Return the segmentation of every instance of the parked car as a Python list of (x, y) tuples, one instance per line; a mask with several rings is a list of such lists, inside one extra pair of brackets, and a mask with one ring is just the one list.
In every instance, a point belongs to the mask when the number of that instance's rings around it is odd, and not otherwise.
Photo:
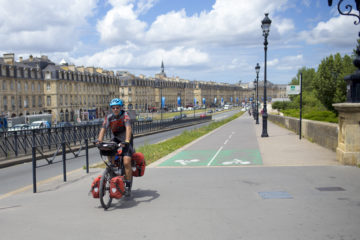
[(30, 126), (31, 129), (49, 128), (50, 128), (50, 123), (46, 121), (35, 121), (31, 123)]
[(177, 115), (173, 117), (173, 121), (181, 120), (182, 116), (181, 115)]
[(13, 126), (8, 129), (8, 131), (18, 131), (25, 130), (29, 130), (30, 126), (27, 124), (17, 124)]
[(152, 122), (154, 120), (150, 117), (146, 117), (145, 120), (147, 122)]
[(208, 113), (213, 113), (213, 109), (212, 111), (211, 109), (206, 112)]
[(186, 114), (182, 114), (181, 117), (182, 118), (186, 118), (188, 116)]
[(206, 114), (200, 114), (200, 118), (202, 118), (206, 117)]
[(145, 120), (145, 118), (143, 117), (138, 117), (137, 120), (139, 122), (144, 122)]
[(56, 124), (56, 127), (72, 127), (73, 125), (69, 122), (60, 122)]

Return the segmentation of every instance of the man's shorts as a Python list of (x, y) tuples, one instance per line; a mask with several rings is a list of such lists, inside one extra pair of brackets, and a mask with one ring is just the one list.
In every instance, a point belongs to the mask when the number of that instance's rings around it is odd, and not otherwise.
[[(131, 157), (135, 152), (133, 146), (132, 142), (133, 143), (131, 140), (130, 144), (123, 148), (122, 151), (124, 156), (127, 156)], [(121, 141), (117, 138), (115, 137), (111, 140), (118, 143), (121, 143)]]

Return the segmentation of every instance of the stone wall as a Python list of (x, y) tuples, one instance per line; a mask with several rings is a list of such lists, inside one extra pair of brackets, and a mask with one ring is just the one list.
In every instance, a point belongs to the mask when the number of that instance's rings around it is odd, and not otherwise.
[[(338, 124), (334, 123), (328, 123), (303, 119), (302, 122), (302, 136), (326, 148), (336, 151), (338, 143)], [(293, 131), (299, 135), (299, 119), (295, 118), (282, 116), (278, 115), (269, 115), (268, 119), (273, 122), (287, 128), (288, 129)]]

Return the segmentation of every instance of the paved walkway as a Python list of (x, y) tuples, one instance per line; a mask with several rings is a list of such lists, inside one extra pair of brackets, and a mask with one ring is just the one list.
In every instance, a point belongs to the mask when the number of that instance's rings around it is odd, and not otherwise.
[[(98, 199), (94, 199), (87, 195), (93, 178), (101, 173), (101, 169), (91, 169), (91, 173), (87, 176), (81, 168), (68, 175), (68, 183), (62, 183), (62, 176), (45, 181), (38, 185), (39, 194), (32, 194), (31, 189), (21, 189), (17, 193), (0, 196), (0, 231), (2, 239), (26, 239), (33, 240), (52, 239), (56, 240), (71, 239), (81, 240), (113, 238), (136, 239), (178, 240), (189, 239), (199, 240), (238, 239), (257, 240), (302, 239), (306, 240), (329, 239), (360, 239), (360, 168), (339, 165), (335, 158), (335, 153), (310, 142), (305, 139), (299, 140), (295, 134), (269, 122), (268, 129), (269, 138), (261, 138), (261, 124), (255, 125), (255, 121), (246, 114), (149, 166), (143, 178), (135, 178), (133, 193), (131, 198), (114, 201), (113, 205), (107, 212), (101, 208)], [(214, 154), (210, 157), (199, 157), (198, 161), (179, 162), (171, 166), (160, 165), (168, 161), (177, 161), (176, 156), (183, 157), (179, 160), (194, 160), (185, 158), (182, 152), (209, 148)], [(237, 154), (237, 166), (229, 167), (233, 154)], [(184, 167), (184, 163), (200, 163), (204, 165)]]

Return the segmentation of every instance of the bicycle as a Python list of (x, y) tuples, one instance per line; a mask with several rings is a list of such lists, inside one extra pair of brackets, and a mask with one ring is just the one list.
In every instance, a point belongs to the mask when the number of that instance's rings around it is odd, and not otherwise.
[[(108, 157), (106, 161), (102, 159), (106, 166), (105, 170), (101, 176), (99, 187), (99, 196), (101, 205), (105, 210), (110, 207), (113, 199), (110, 195), (111, 190), (110, 185), (111, 179), (117, 176), (125, 177), (125, 167), (123, 161), (123, 152), (119, 153), (119, 148), (121, 148), (121, 142), (120, 144), (113, 142), (102, 142), (96, 144), (101, 153), (108, 156), (115, 156), (114, 163), (109, 162)], [(132, 175), (130, 182), (130, 186), (125, 190), (131, 192), (131, 190), (133, 179)], [(132, 161), (132, 168), (134, 168), (134, 161)], [(126, 195), (125, 192), (123, 192), (123, 195)], [(119, 191), (123, 191), (120, 188)]]

